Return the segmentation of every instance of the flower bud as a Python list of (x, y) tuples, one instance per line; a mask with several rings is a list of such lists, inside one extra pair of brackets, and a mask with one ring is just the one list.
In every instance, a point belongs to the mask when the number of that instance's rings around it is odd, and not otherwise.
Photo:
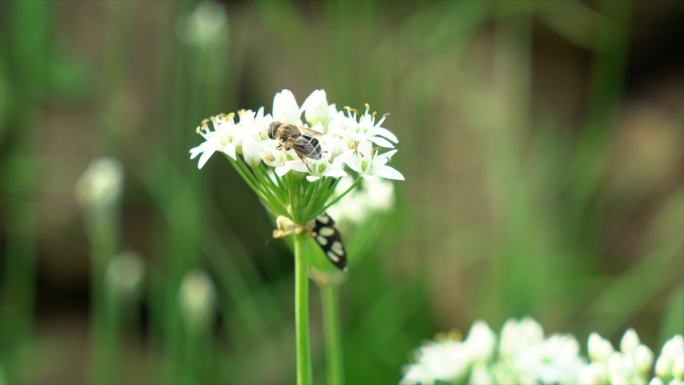
[(620, 345), (621, 351), (625, 354), (632, 354), (640, 344), (639, 337), (634, 329), (628, 329), (624, 334), (621, 340)]
[(672, 375), (676, 378), (680, 380), (684, 380), (684, 355), (680, 355), (674, 358), (672, 365)]
[(644, 345), (639, 345), (636, 349), (634, 353), (634, 359), (636, 368), (639, 373), (643, 375), (647, 375), (650, 370), (653, 363), (654, 356), (652, 351), (648, 347)]
[(123, 175), (122, 168), (119, 162), (110, 158), (102, 158), (93, 160), (78, 180), (76, 186), (76, 195), (78, 200), (81, 205), (87, 208), (106, 207), (114, 203), (119, 197), (123, 187)]
[(660, 356), (657, 360), (655, 366), (655, 372), (657, 376), (663, 379), (667, 379), (670, 378), (671, 366), (672, 366), (670, 361), (662, 352)]
[(224, 40), (228, 31), (228, 20), (226, 11), (222, 5), (215, 1), (206, 0), (199, 3), (190, 15), (180, 20), (177, 30), (180, 38), (192, 44), (201, 45), (212, 45), (220, 42)]
[(208, 275), (201, 271), (193, 271), (187, 273), (183, 279), (180, 286), (179, 297), (181, 308), (187, 321), (191, 326), (196, 327), (206, 324), (209, 320), (213, 309), (215, 293), (214, 288)]
[(600, 385), (606, 383), (607, 379), (607, 368), (603, 364), (597, 363), (592, 363), (582, 368), (579, 374), (578, 383), (582, 384), (591, 385)]
[(301, 109), (303, 110), (307, 121), (313, 124), (320, 122), (327, 122), (330, 118), (330, 110), (325, 90), (314, 90), (307, 98), (302, 105)]
[(484, 321), (477, 321), (472, 325), (465, 343), (469, 347), (473, 361), (488, 361), (494, 353), (496, 342), (496, 337), (494, 333)]
[(138, 289), (143, 279), (144, 271), (144, 266), (142, 260), (137, 254), (130, 252), (126, 252), (114, 257), (108, 264), (105, 275), (105, 279), (110, 288), (116, 293), (121, 296), (130, 296)]
[(595, 333), (591, 333), (588, 339), (588, 349), (589, 357), (594, 361), (602, 362), (606, 362), (614, 350), (611, 344), (608, 340), (602, 338), (599, 334)]

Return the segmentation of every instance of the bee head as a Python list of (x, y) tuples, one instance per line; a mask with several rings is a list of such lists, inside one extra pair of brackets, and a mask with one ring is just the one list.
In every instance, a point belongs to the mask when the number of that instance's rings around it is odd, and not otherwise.
[(275, 121), (271, 123), (268, 130), (268, 136), (272, 139), (276, 139), (276, 135), (278, 127), (282, 124), (281, 123), (277, 121)]

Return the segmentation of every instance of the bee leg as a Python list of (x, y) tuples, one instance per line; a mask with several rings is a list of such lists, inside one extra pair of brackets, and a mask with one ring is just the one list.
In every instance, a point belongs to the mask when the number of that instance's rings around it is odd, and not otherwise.
[(307, 168), (309, 172), (313, 174), (313, 172), (309, 164), (307, 163), (305, 158), (300, 156), (300, 158)]

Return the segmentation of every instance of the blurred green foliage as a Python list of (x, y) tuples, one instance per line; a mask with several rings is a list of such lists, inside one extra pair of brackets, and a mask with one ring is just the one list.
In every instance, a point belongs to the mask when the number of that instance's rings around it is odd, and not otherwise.
[[(652, 86), (627, 95), (626, 77), (639, 9), (628, 1), (604, 0), (595, 2), (559, 1), (310, 2), (266, 1), (210, 6), (209, 12), (197, 13), (196, 1), (7, 1), (0, 4), (0, 230), (0, 368), (12, 383), (109, 382), (88, 375), (98, 369), (89, 353), (88, 268), (90, 255), (84, 222), (74, 202), (73, 185), (91, 158), (108, 155), (124, 163), (126, 183), (116, 250), (138, 250), (146, 259), (145, 289), (136, 301), (123, 303), (134, 319), (109, 325), (120, 329), (120, 360), (107, 362), (124, 383), (290, 383), (294, 377), (293, 263), (285, 243), (270, 239), (271, 224), (260, 204), (227, 163), (216, 157), (199, 173), (187, 150), (200, 141), (193, 129), (207, 115), (270, 104), (274, 92), (289, 87), (301, 99), (313, 89), (326, 88), (331, 102), (359, 107), (364, 103), (391, 114), (386, 122), (400, 137), (398, 164), (408, 181), (396, 185), (399, 197), (393, 214), (367, 225), (362, 234), (378, 234), (377, 242), (365, 238), (353, 252), (362, 254), (340, 291), (346, 377), (349, 383), (374, 384), (396, 383), (412, 349), (441, 329), (463, 328), (479, 317), (496, 326), (509, 317), (531, 314), (551, 330), (573, 330), (582, 338), (592, 329), (613, 337), (631, 325), (653, 346), (684, 328), (684, 186), (682, 182), (683, 109), (679, 83), (666, 77), (649, 76)], [(208, 271), (216, 289), (214, 322), (199, 334), (185, 322), (177, 295), (184, 275), (197, 269)], [(319, 383), (325, 378), (319, 302), (312, 309), (314, 372)], [(677, 7), (663, 1), (664, 12)]]

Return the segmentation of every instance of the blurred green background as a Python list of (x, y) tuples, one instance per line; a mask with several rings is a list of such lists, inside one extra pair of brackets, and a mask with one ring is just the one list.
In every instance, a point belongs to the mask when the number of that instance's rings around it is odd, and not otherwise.
[[(684, 330), (684, 61), (680, 38), (684, 35), (684, 3), (676, 0), (516, 1), (439, 1), (253, 2), (24, 0), (0, 3), (0, 383), (22, 384), (109, 383), (155, 384), (180, 383), (274, 384), (294, 382), (293, 260), (284, 242), (271, 239), (272, 224), (254, 195), (225, 160), (215, 156), (200, 173), (187, 151), (201, 141), (194, 128), (203, 117), (244, 108), (270, 107), (274, 93), (285, 87), (293, 90), (300, 103), (314, 89), (325, 88), (330, 102), (391, 113), (386, 123), (401, 139), (394, 164), (408, 179), (395, 185), (398, 196), (394, 211), (374, 225), (380, 236), (350, 273), (340, 290), (346, 378), (352, 384), (396, 384), (413, 348), (439, 331), (465, 328), (478, 318), (498, 327), (507, 318), (531, 314), (550, 332), (570, 331), (583, 340), (592, 329), (614, 339), (631, 325), (650, 346), (659, 347), (665, 337)], [(76, 181), (91, 160), (105, 155), (119, 160), (124, 168), (125, 186), (119, 210), (113, 210), (104, 241), (79, 209), (74, 193)], [(144, 261), (144, 277), (139, 289), (126, 298), (108, 302), (104, 320), (91, 318), (93, 259), (108, 261), (121, 251), (135, 251)], [(183, 276), (196, 270), (206, 271), (216, 291), (211, 319), (194, 327), (177, 299)], [(324, 383), (324, 363), (319, 297), (312, 286), (313, 368), (318, 383)], [(92, 348), (99, 334), (102, 352)]]

